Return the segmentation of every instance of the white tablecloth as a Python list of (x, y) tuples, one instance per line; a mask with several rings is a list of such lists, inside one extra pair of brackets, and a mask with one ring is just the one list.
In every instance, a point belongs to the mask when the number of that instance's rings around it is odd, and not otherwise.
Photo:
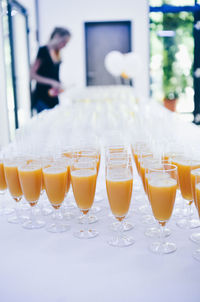
[[(73, 231), (80, 227), (74, 219), (71, 223), (71, 230), (65, 233), (57, 234), (47, 233), (45, 229), (35, 230), (25, 230), (20, 225), (8, 224), (6, 216), (0, 218), (0, 302), (7, 302), (94, 302), (154, 302), (158, 301), (167, 302), (200, 302), (200, 296), (199, 286), (200, 280), (200, 264), (192, 258), (192, 253), (197, 246), (189, 240), (190, 231), (177, 229), (174, 217), (169, 224), (173, 234), (169, 239), (177, 243), (177, 249), (175, 253), (163, 256), (155, 255), (150, 252), (148, 247), (152, 240), (144, 236), (145, 225), (141, 224), (141, 215), (130, 212), (129, 220), (137, 224), (130, 233), (135, 239), (135, 244), (126, 248), (115, 248), (108, 245), (107, 240), (112, 234), (109, 227), (112, 220), (108, 218), (108, 210), (104, 209), (99, 215), (99, 222), (92, 225), (101, 233), (98, 237), (88, 240), (79, 240), (73, 236)], [(197, 131), (192, 125), (185, 125), (183, 129), (182, 123), (179, 128), (174, 129), (184, 136), (190, 137), (190, 131)], [(155, 111), (155, 106), (153, 110), (155, 118), (158, 116), (158, 129), (161, 125), (163, 120), (163, 112), (159, 117)], [(107, 206), (107, 201), (105, 201), (98, 205)], [(170, 124), (175, 120), (171, 117)], [(133, 189), (133, 196), (137, 193)], [(188, 130), (182, 133), (184, 129)], [(132, 206), (134, 210), (134, 201)]]
[(161, 256), (152, 254), (148, 248), (153, 239), (149, 239), (143, 235), (146, 225), (141, 223), (141, 215), (137, 214), (131, 210), (135, 208), (134, 199), (128, 220), (136, 224), (134, 230), (127, 232), (135, 238), (135, 244), (126, 248), (115, 248), (108, 245), (107, 240), (113, 233), (110, 229), (110, 224), (113, 220), (108, 217), (109, 209), (104, 208), (107, 204), (107, 200), (103, 202), (99, 203), (104, 209), (99, 214), (99, 222), (90, 225), (99, 231), (99, 237), (87, 240), (80, 240), (72, 236), (74, 231), (81, 227), (75, 219), (71, 223), (71, 230), (65, 233), (56, 234), (48, 233), (45, 229), (35, 230), (27, 230), (18, 225), (10, 224), (6, 221), (6, 217), (0, 217), (0, 236), (1, 240), (0, 257), (0, 301), (5, 302), (41, 302), (46, 301), (50, 302), (105, 301), (125, 302), (140, 301), (166, 301), (199, 302), (199, 290), (200, 264), (192, 258), (192, 253), (197, 246), (189, 240), (190, 231), (177, 229), (174, 217), (169, 224), (173, 234), (169, 239), (177, 243), (177, 251), (172, 254)]

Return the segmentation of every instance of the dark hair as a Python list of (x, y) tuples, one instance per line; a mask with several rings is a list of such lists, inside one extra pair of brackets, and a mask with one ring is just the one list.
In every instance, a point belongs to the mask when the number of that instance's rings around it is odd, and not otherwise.
[(60, 37), (69, 36), (70, 38), (71, 34), (70, 31), (68, 29), (60, 27), (55, 27), (53, 31), (50, 36), (50, 40), (54, 38), (55, 35), (59, 35)]

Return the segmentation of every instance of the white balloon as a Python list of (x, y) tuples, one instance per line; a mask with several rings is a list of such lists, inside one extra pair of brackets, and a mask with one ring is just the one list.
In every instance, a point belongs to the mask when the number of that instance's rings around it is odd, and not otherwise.
[(137, 74), (141, 72), (142, 66), (142, 62), (140, 56), (133, 52), (131, 52), (124, 55), (124, 68), (123, 72), (129, 77), (133, 77), (137, 75)]
[(118, 76), (123, 72), (124, 66), (124, 55), (118, 51), (111, 51), (105, 56), (104, 63), (106, 70), (114, 76)]

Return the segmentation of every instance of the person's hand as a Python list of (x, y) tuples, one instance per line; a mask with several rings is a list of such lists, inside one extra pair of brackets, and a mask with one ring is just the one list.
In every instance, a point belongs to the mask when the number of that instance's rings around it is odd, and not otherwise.
[(53, 88), (59, 91), (62, 90), (62, 86), (61, 83), (55, 80), (52, 80), (51, 83), (52, 88)]

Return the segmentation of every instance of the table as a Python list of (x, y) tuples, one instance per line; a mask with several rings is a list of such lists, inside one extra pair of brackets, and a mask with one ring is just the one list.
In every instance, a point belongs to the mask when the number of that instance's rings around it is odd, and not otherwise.
[[(106, 241), (111, 234), (110, 228), (111, 218), (108, 218), (107, 200), (102, 201), (103, 210), (99, 215), (99, 221), (95, 226), (100, 233), (99, 237), (88, 240), (80, 240), (73, 237), (73, 231), (79, 227), (75, 220), (71, 222), (71, 231), (60, 234), (50, 234), (43, 229), (31, 231), (24, 229), (20, 226), (7, 223), (5, 216), (0, 218), (0, 236), (1, 240), (0, 255), (0, 302), (75, 302), (79, 301), (86, 302), (123, 302), (153, 302), (158, 301), (169, 302), (200, 302), (199, 290), (200, 264), (192, 258), (192, 253), (196, 247), (189, 239), (189, 235), (193, 232), (177, 229), (174, 217), (169, 224), (172, 231), (171, 238), (177, 243), (177, 251), (173, 254), (162, 256), (154, 255), (148, 250), (148, 246), (152, 239), (148, 239), (144, 235), (145, 226), (141, 222), (141, 216), (131, 210), (129, 220), (137, 224), (131, 232), (135, 239), (135, 245), (125, 248), (115, 248), (108, 245)], [(190, 132), (199, 136), (199, 128), (174, 119), (174, 115), (165, 111), (155, 104), (151, 104), (144, 115), (144, 121), (148, 121), (149, 113), (152, 117), (149, 126), (156, 117), (159, 122), (165, 117), (164, 122), (169, 119), (171, 124), (178, 125), (175, 130), (181, 137), (191, 139)], [(64, 117), (63, 108), (56, 108), (53, 112), (44, 115), (52, 116), (52, 122), (56, 115)], [(29, 136), (30, 127), (22, 130), (25, 137)], [(133, 199), (132, 208), (136, 207)], [(45, 125), (44, 119), (40, 125)], [(41, 122), (37, 118), (35, 123)], [(133, 198), (137, 194), (133, 191)], [(183, 128), (187, 130), (184, 134)]]

